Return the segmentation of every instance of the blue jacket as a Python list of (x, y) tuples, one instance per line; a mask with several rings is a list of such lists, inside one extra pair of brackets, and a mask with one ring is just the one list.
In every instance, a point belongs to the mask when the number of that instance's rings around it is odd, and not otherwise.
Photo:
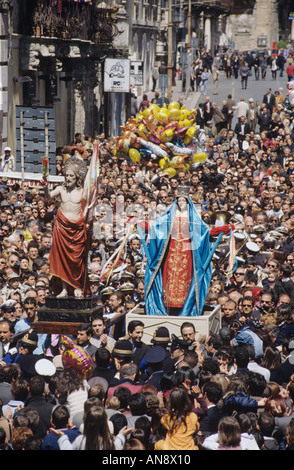
[(236, 393), (229, 393), (224, 399), (224, 407), (223, 411), (227, 414), (231, 415), (233, 411), (240, 413), (245, 413), (252, 412), (256, 413), (258, 408), (258, 404), (256, 400), (248, 396), (243, 392), (238, 392)]
[[(42, 446), (41, 450), (59, 450), (58, 439), (61, 437), (56, 435), (52, 432), (51, 432), (47, 434), (43, 440)], [(71, 427), (73, 428), (68, 429), (68, 428), (64, 429), (60, 429), (60, 431), (64, 432), (68, 437), (71, 443), (72, 442), (73, 442), (79, 434), (81, 434), (79, 430), (76, 426)]]

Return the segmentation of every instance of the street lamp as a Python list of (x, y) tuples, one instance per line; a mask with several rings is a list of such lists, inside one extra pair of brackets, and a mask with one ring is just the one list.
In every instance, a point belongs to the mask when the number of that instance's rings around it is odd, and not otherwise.
[(168, 92), (167, 97), (170, 101), (172, 98), (172, 45), (173, 37), (172, 10), (172, 0), (169, 0), (168, 21), (168, 67), (167, 65), (168, 71)]

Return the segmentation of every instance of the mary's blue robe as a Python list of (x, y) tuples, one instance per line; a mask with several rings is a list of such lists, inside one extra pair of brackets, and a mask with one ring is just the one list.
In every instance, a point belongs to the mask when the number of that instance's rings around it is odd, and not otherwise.
[[(192, 278), (189, 291), (185, 301), (180, 311), (179, 316), (200, 316), (202, 311), (207, 294), (212, 274), (211, 262), (205, 271), (204, 266), (209, 256), (211, 250), (210, 231), (208, 224), (204, 223), (196, 210), (190, 197), (187, 197), (190, 238), (190, 242), (192, 254)], [(148, 262), (146, 266), (145, 279), (145, 306), (147, 315), (168, 315), (164, 300), (162, 273), (164, 260), (168, 252), (172, 229), (175, 218), (177, 207), (177, 200), (152, 224), (148, 247)]]

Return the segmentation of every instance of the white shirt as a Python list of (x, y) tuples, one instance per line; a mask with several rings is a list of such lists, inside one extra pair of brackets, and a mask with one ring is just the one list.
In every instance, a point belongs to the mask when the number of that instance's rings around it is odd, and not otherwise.
[(258, 365), (256, 362), (253, 361), (248, 363), (248, 369), (251, 371), (256, 372), (264, 376), (264, 377), (267, 382), (270, 381), (270, 371), (267, 369)]

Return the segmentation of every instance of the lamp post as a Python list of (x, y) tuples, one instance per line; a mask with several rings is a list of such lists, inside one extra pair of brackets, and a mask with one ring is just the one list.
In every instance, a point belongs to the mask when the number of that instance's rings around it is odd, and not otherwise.
[(188, 7), (188, 34), (187, 47), (188, 53), (191, 47), (191, 38), (192, 20), (191, 2), (191, 0), (189, 0)]
[(167, 97), (171, 102), (172, 96), (172, 51), (173, 33), (172, 12), (172, 0), (169, 0), (168, 21), (168, 63), (167, 67), (168, 71), (168, 90)]

